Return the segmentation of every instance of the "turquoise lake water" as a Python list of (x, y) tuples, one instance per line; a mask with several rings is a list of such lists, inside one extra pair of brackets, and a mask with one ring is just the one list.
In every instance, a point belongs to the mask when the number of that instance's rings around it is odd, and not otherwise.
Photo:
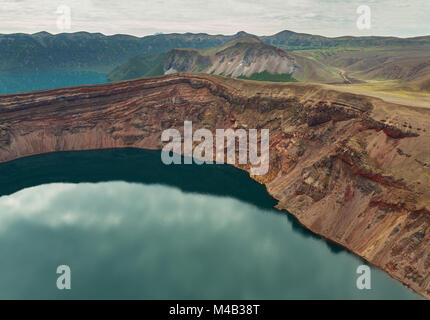
[[(360, 290), (356, 288), (357, 267), (365, 263), (349, 252), (314, 235), (300, 226), (291, 215), (272, 209), (276, 203), (266, 192), (264, 187), (249, 178), (247, 173), (225, 165), (179, 165), (165, 166), (160, 159), (160, 152), (131, 149), (55, 153), (31, 157), (0, 164), (0, 299), (40, 298), (79, 299), (120, 298), (151, 299), (418, 299), (416, 295), (381, 271), (371, 267), (371, 290)], [(71, 290), (58, 290), (56, 269), (60, 265), (68, 265), (71, 269)]]
[(48, 72), (30, 72), (16, 73), (0, 74), (0, 94), (6, 94), (20, 92), (40, 90), (53, 88), (92, 84), (100, 84), (108, 82), (105, 74), (89, 71), (52, 71)]

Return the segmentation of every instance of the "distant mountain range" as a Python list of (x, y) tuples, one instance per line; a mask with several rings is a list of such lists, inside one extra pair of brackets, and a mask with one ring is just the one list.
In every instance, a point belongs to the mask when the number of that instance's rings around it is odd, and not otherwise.
[(370, 47), (396, 47), (413, 46), (430, 45), (430, 36), (425, 36), (408, 38), (369, 36), (360, 37), (346, 36), (332, 38), (316, 35), (294, 32), (286, 30), (271, 36), (263, 36), (259, 38), (264, 42), (287, 50), (301, 50), (318, 49), (341, 48), (354, 48), (356, 49)]
[(174, 48), (207, 48), (221, 45), (231, 40), (235, 36), (214, 36), (203, 34), (174, 34), (150, 36), (141, 38), (127, 35), (120, 35), (106, 36), (102, 34), (82, 32), (53, 35), (46, 32), (42, 32), (34, 34), (20, 34), (0, 35), (0, 72), (50, 71), (55, 70), (89, 70), (107, 73), (117, 66), (132, 57), (142, 53), (158, 53), (167, 51)]
[[(153, 54), (162, 53), (177, 48), (189, 48), (202, 49), (221, 46), (239, 36), (252, 36), (243, 31), (231, 36), (186, 33), (182, 34), (164, 34), (142, 37), (141, 38), (127, 35), (118, 35), (108, 36), (98, 33), (79, 32), (75, 33), (65, 33), (54, 35), (44, 32), (33, 34), (6, 34), (0, 35), (0, 73), (13, 72), (64, 70), (89, 70), (107, 73), (115, 67), (140, 54)], [(339, 48), (388, 47), (430, 46), (430, 37), (403, 38), (387, 37), (344, 37), (332, 38), (289, 31), (283, 31), (274, 35), (259, 37), (262, 42), (287, 50), (301, 50)]]

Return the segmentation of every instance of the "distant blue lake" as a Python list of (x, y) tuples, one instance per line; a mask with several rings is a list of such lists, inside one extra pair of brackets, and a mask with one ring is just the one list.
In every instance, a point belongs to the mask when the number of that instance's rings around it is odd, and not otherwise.
[(89, 71), (51, 71), (49, 72), (32, 72), (16, 73), (0, 74), (0, 94), (6, 94), (20, 92), (40, 90), (54, 88), (73, 86), (92, 84), (102, 84), (108, 82), (106, 74)]

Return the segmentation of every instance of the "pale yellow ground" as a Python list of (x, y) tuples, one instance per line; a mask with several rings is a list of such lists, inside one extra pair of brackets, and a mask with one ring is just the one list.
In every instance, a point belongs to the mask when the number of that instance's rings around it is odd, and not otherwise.
[(337, 85), (324, 85), (324, 87), (330, 88), (339, 91), (348, 92), (370, 96), (380, 98), (388, 102), (409, 106), (421, 107), (430, 109), (430, 92), (414, 91), (400, 88), (396, 88), (396, 82), (392, 81), (367, 81), (366, 83)]

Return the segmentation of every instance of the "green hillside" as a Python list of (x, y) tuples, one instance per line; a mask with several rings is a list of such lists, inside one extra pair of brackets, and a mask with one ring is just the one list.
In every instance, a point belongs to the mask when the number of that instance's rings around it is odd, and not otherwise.
[(158, 54), (142, 54), (132, 58), (128, 62), (117, 67), (108, 75), (108, 81), (117, 81), (125, 79), (132, 79), (142, 77), (147, 77), (163, 75), (164, 73), (163, 66), (163, 62), (165, 58), (166, 53), (162, 53)]
[(290, 74), (272, 74), (266, 71), (262, 71), (264, 72), (256, 73), (253, 74), (249, 77), (244, 76), (240, 76), (237, 78), (242, 79), (260, 81), (281, 82), (297, 82), (297, 80)]

